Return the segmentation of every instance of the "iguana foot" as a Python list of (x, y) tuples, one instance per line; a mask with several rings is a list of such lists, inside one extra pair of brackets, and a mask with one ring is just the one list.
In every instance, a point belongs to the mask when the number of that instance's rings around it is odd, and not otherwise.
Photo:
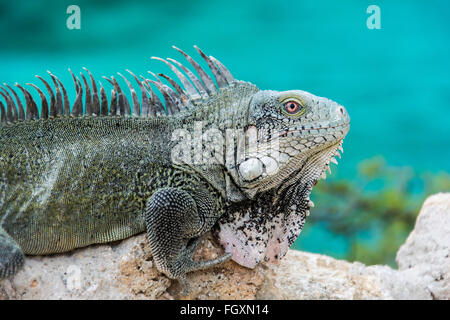
[[(190, 245), (186, 247), (186, 249), (181, 252), (180, 257), (179, 263), (183, 264), (184, 272), (182, 275), (177, 277), (172, 272), (172, 276), (168, 276), (178, 280), (181, 286), (181, 295), (186, 296), (190, 293), (190, 287), (185, 273), (211, 268), (224, 262), (230, 259), (233, 256), (229, 253), (224, 254), (214, 259), (203, 261), (197, 261), (193, 260), (196, 248), (201, 243), (200, 238), (197, 238), (194, 245)], [(176, 271), (179, 268), (175, 268)]]
[(182, 294), (187, 295), (189, 291), (189, 285), (186, 278), (186, 273), (194, 271), (209, 268), (228, 260), (232, 255), (226, 254), (215, 259), (204, 261), (194, 261), (193, 256), (201, 240), (199, 236), (204, 227), (205, 221), (210, 214), (211, 206), (205, 204), (206, 196), (199, 200), (196, 199), (187, 192), (181, 189), (175, 188), (163, 188), (155, 192), (148, 201), (146, 210), (144, 216), (151, 251), (154, 258), (157, 269), (165, 274), (170, 278), (179, 280), (182, 286)]
[(7, 232), (0, 226), (0, 279), (6, 278), (14, 275), (23, 264), (24, 262), (24, 255), (20, 247), (15, 240), (11, 238)]
[(190, 272), (210, 268), (222, 263), (230, 259), (232, 255), (229, 253), (227, 253), (214, 259), (209, 260), (205, 261), (195, 261), (194, 262), (193, 257), (198, 246), (201, 242), (201, 237), (194, 239), (186, 248), (186, 252), (187, 258), (190, 262), (190, 266), (188, 271), (186, 272)]

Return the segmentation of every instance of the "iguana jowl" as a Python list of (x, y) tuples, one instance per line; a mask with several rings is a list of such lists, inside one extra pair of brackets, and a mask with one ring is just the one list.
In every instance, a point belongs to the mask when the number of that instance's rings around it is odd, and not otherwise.
[[(101, 82), (99, 88), (89, 70), (87, 79), (81, 72), (81, 80), (72, 73), (77, 95), (71, 107), (65, 88), (56, 76), (49, 72), (54, 88), (44, 79), (40, 77), (50, 97), (50, 104), (41, 88), (29, 83), (39, 93), (41, 100), (40, 113), (30, 92), (18, 84), (14, 85), (24, 94), (26, 109), (14, 88), (5, 84), (0, 91), (6, 103), (0, 102), (1, 119), (0, 132), (0, 279), (13, 275), (23, 263), (24, 255), (42, 255), (68, 251), (95, 243), (103, 243), (123, 239), (146, 230), (157, 268), (171, 278), (180, 280), (187, 288), (186, 273), (216, 265), (230, 258), (247, 267), (253, 267), (262, 260), (275, 262), (282, 258), (299, 234), (312, 204), (309, 197), (312, 187), (325, 173), (336, 156), (349, 129), (349, 117), (344, 107), (330, 100), (298, 90), (280, 92), (261, 90), (249, 83), (235, 80), (225, 66), (195, 47), (208, 65), (215, 81), (190, 56), (178, 49), (196, 70), (199, 77), (176, 60), (155, 58), (166, 63), (177, 76), (183, 87), (166, 75), (160, 74), (151, 79), (139, 78), (128, 71), (140, 90), (140, 99), (129, 80), (121, 74), (130, 90), (131, 104), (114, 77), (105, 78), (112, 86), (110, 100)], [(226, 157), (238, 149), (235, 144), (224, 144), (221, 161), (205, 163), (173, 161), (173, 151), (178, 145), (173, 133), (185, 129), (192, 143), (200, 143), (201, 148), (209, 148), (203, 135), (197, 136), (194, 129), (200, 121), (203, 131), (213, 129), (224, 137), (229, 130), (257, 131), (257, 149), (244, 139), (250, 147), (242, 156)], [(201, 236), (212, 229), (225, 249), (226, 254), (211, 261), (193, 261), (193, 255)], [(155, 87), (162, 94), (165, 104), (155, 93)]]

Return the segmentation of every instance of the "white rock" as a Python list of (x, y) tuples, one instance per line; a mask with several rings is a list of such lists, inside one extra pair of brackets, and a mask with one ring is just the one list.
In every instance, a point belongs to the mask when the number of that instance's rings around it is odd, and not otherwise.
[(415, 225), (414, 229), (399, 250), (396, 258), (400, 272), (405, 276), (412, 287), (415, 288), (419, 287), (423, 288), (421, 296), (427, 296), (434, 299), (450, 299), (450, 193), (441, 193), (429, 197), (424, 203)]
[(279, 267), (269, 267), (265, 273), (264, 283), (257, 295), (257, 299), (328, 299), (392, 299), (390, 293), (384, 289), (379, 278), (370, 274), (361, 273), (361, 269), (364, 270), (365, 266), (360, 263), (351, 263), (341, 260), (337, 260), (327, 256), (323, 255), (302, 252), (293, 250), (289, 250), (286, 256), (281, 262)]

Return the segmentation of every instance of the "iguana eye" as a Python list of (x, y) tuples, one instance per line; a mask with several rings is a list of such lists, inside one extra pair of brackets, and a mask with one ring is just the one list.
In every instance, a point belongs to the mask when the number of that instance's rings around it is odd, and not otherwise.
[(283, 104), (284, 111), (285, 111), (290, 115), (294, 115), (298, 113), (302, 108), (302, 107), (298, 102), (294, 101), (290, 100), (292, 101), (288, 101)]

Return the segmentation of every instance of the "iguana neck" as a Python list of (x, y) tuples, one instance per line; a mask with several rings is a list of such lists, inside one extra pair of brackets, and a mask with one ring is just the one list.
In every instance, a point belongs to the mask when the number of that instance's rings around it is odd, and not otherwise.
[(225, 132), (226, 129), (242, 129), (247, 125), (249, 108), (249, 104), (254, 93), (258, 91), (257, 87), (249, 83), (239, 81), (235, 81), (231, 86), (221, 89), (220, 93), (210, 97), (200, 108), (195, 107), (175, 115), (174, 118), (179, 119), (185, 128), (189, 129), (189, 125), (201, 121), (204, 129), (217, 129)]
[(173, 116), (173, 124), (177, 129), (172, 135), (172, 141), (179, 139), (172, 147), (188, 150), (189, 156), (183, 159), (183, 166), (188, 166), (203, 177), (228, 200), (233, 201), (245, 199), (245, 195), (240, 191), (235, 182), (237, 177), (236, 162), (236, 146), (244, 135), (248, 124), (249, 105), (253, 95), (258, 90), (254, 85), (244, 82), (236, 81), (229, 87), (225, 88), (218, 94), (212, 97), (199, 108), (185, 110), (177, 115)]

